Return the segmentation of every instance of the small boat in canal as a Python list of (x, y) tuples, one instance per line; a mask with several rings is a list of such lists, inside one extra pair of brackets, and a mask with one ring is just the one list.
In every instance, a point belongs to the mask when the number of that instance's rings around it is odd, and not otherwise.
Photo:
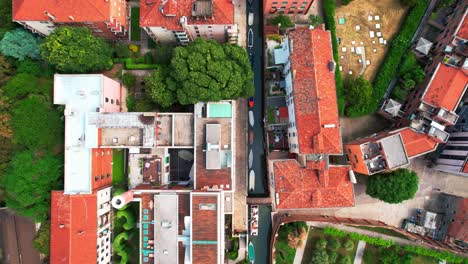
[(250, 240), (248, 247), (248, 255), (250, 263), (253, 264), (255, 260), (255, 252), (254, 247), (252, 242)]
[(254, 133), (251, 129), (251, 131), (249, 131), (249, 143), (250, 145), (253, 144), (254, 140)]
[(258, 205), (252, 205), (250, 208), (250, 236), (258, 236), (259, 215), (259, 209)]
[(253, 48), (253, 31), (251, 27), (248, 32), (248, 48)]
[(253, 163), (253, 155), (252, 148), (249, 152), (248, 163), (249, 163), (249, 167), (251, 170)]
[(249, 113), (249, 122), (252, 128), (254, 125), (254, 114), (252, 110), (250, 110)]
[(248, 103), (250, 108), (252, 108), (254, 105), (254, 97), (249, 97), (249, 102)]
[(252, 191), (254, 190), (255, 186), (255, 174), (254, 170), (251, 170), (249, 174), (249, 190)]

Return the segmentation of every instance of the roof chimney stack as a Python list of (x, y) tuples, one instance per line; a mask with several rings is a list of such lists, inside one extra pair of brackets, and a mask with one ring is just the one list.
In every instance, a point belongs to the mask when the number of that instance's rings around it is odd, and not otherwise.
[(47, 11), (44, 11), (45, 16), (46, 14), (53, 22), (55, 20), (55, 16), (54, 16)]

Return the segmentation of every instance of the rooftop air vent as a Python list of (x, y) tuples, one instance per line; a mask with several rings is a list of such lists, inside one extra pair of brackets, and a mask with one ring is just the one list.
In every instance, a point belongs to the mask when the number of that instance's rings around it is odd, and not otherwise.
[(328, 63), (328, 67), (330, 72), (333, 72), (335, 68), (335, 63), (333, 61), (329, 61)]

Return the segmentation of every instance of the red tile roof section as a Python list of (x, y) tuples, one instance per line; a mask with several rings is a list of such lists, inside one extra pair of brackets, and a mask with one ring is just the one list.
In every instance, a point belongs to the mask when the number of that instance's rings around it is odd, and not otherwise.
[[(218, 219), (218, 210), (200, 210), (199, 205), (203, 203), (208, 204), (214, 204), (218, 207), (218, 200), (217, 196), (211, 195), (193, 194), (192, 199), (192, 241), (215, 241), (218, 243), (222, 243), (218, 239), (218, 228), (217, 224), (220, 219)], [(196, 264), (198, 263), (202, 264), (209, 263), (215, 263), (218, 255), (218, 244), (200, 244), (192, 243), (192, 263)]]
[(352, 166), (329, 166), (327, 171), (325, 161), (318, 162), (308, 161), (306, 168), (302, 168), (296, 160), (283, 160), (273, 162), (275, 181), (275, 188), (276, 192), (279, 196), (279, 203), (276, 208), (283, 209), (316, 208), (345, 207), (348, 206), (354, 206), (354, 195), (353, 184), (350, 182), (348, 174)]
[[(127, 22), (126, 18), (127, 14), (126, 3), (119, 0), (111, 0), (106, 2), (105, 0), (59, 0), (13, 0), (12, 7), (12, 12), (13, 20), (18, 21), (46, 21), (50, 19), (44, 12), (47, 12), (55, 17), (54, 22), (74, 23), (79, 22), (102, 22), (111, 21), (111, 17), (116, 19), (122, 25), (126, 26)], [(72, 16), (73, 20), (69, 18)], [(120, 17), (118, 15), (120, 11)]]
[(468, 241), (468, 225), (466, 225), (466, 224), (468, 220), (468, 198), (463, 198), (459, 200), (458, 205), (454, 219), (454, 222), (451, 223), (448, 230), (448, 235), (458, 240), (467, 241)]
[[(182, 30), (182, 27), (180, 23), (181, 18), (185, 16), (188, 24), (198, 25), (230, 25), (234, 24), (234, 6), (231, 0), (213, 0), (213, 18), (201, 19), (197, 19), (196, 17), (192, 17), (192, 3), (195, 1), (189, 0), (153, 0), (151, 1), (145, 0), (140, 1), (140, 27), (164, 27), (168, 30)], [(166, 15), (162, 14), (159, 9), (162, 5)], [(166, 16), (168, 15), (174, 15), (172, 16)]]
[(288, 118), (288, 108), (286, 107), (279, 107), (279, 117), (282, 118)]
[(407, 152), (408, 157), (410, 158), (424, 154), (433, 150), (437, 147), (437, 142), (431, 139), (428, 135), (416, 132), (410, 128), (406, 128), (400, 131), (405, 148)]
[(51, 195), (51, 217), (50, 260), (52, 264), (63, 263), (77, 264), (86, 263), (96, 263), (97, 251), (96, 253), (97, 237), (97, 198), (95, 194), (77, 195), (66, 195), (61, 191), (53, 191)]
[(92, 189), (95, 190), (110, 186), (112, 185), (112, 161), (113, 157), (112, 152), (113, 150), (109, 148), (94, 148), (90, 151), (92, 151), (92, 168), (91, 175)]
[(468, 76), (463, 71), (463, 70), (440, 63), (438, 68), (423, 97), (422, 100), (434, 106), (439, 107), (443, 107), (448, 110), (453, 111), (456, 109), (458, 100), (463, 96), (466, 86), (468, 82)]
[(231, 173), (231, 168), (226, 168), (211, 170), (206, 169), (206, 154), (202, 149), (196, 150), (197, 161), (196, 159), (196, 184), (195, 189), (200, 190), (205, 187), (209, 187), (211, 188), (216, 185), (221, 189), (221, 185), (224, 185), (222, 189), (229, 190), (232, 188)]
[(468, 40), (468, 20), (467, 16), (465, 16), (463, 21), (456, 35), (461, 38), (467, 40)]
[[(299, 148), (300, 154), (342, 154), (342, 146), (340, 133), (334, 71), (329, 71), (329, 63), (333, 61), (331, 45), (331, 37), (330, 32), (318, 28), (311, 30), (307, 28), (297, 28), (289, 34), (292, 43), (291, 66), (293, 73), (293, 92)], [(324, 125), (335, 125), (335, 128), (324, 128)]]
[(468, 174), (468, 161), (466, 161), (464, 166), (462, 172)]

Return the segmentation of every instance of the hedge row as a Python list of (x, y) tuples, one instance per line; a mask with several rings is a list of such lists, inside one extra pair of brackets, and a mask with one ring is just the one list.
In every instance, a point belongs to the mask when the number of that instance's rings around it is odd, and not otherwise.
[(148, 54), (144, 56), (146, 57), (130, 58), (114, 58), (113, 61), (115, 63), (123, 63), (125, 67), (125, 69), (131, 70), (150, 69), (155, 69), (159, 66), (156, 64), (152, 64), (152, 57), (150, 61)]
[(343, 83), (341, 72), (339, 68), (339, 59), (338, 42), (336, 36), (335, 13), (335, 0), (325, 0), (323, 4), (324, 17), (324, 21), (327, 29), (330, 30), (332, 43), (333, 56), (336, 63), (335, 76), (336, 87), (337, 93), (339, 114), (342, 115), (344, 114), (344, 106)]
[(419, 0), (413, 8), (409, 12), (397, 35), (391, 42), (391, 44), (384, 61), (380, 67), (373, 83), (373, 100), (370, 104), (368, 113), (376, 111), (380, 102), (383, 98), (389, 84), (396, 73), (401, 60), (409, 46), (412, 38), (417, 29), (421, 19), (424, 15), (426, 8), (428, 4), (428, 0)]
[(459, 255), (456, 255), (450, 252), (444, 251), (440, 251), (427, 248), (423, 247), (413, 246), (404, 246), (405, 251), (421, 255), (432, 257), (436, 259), (442, 259), (447, 261), (451, 263), (461, 263), (464, 261), (464, 257)]
[(324, 232), (326, 234), (332, 236), (342, 237), (346, 237), (348, 236), (352, 238), (352, 239), (365, 241), (367, 243), (378, 246), (387, 247), (394, 245), (394, 241), (371, 237), (357, 233), (353, 232), (348, 232), (334, 228), (330, 227), (325, 227)]

